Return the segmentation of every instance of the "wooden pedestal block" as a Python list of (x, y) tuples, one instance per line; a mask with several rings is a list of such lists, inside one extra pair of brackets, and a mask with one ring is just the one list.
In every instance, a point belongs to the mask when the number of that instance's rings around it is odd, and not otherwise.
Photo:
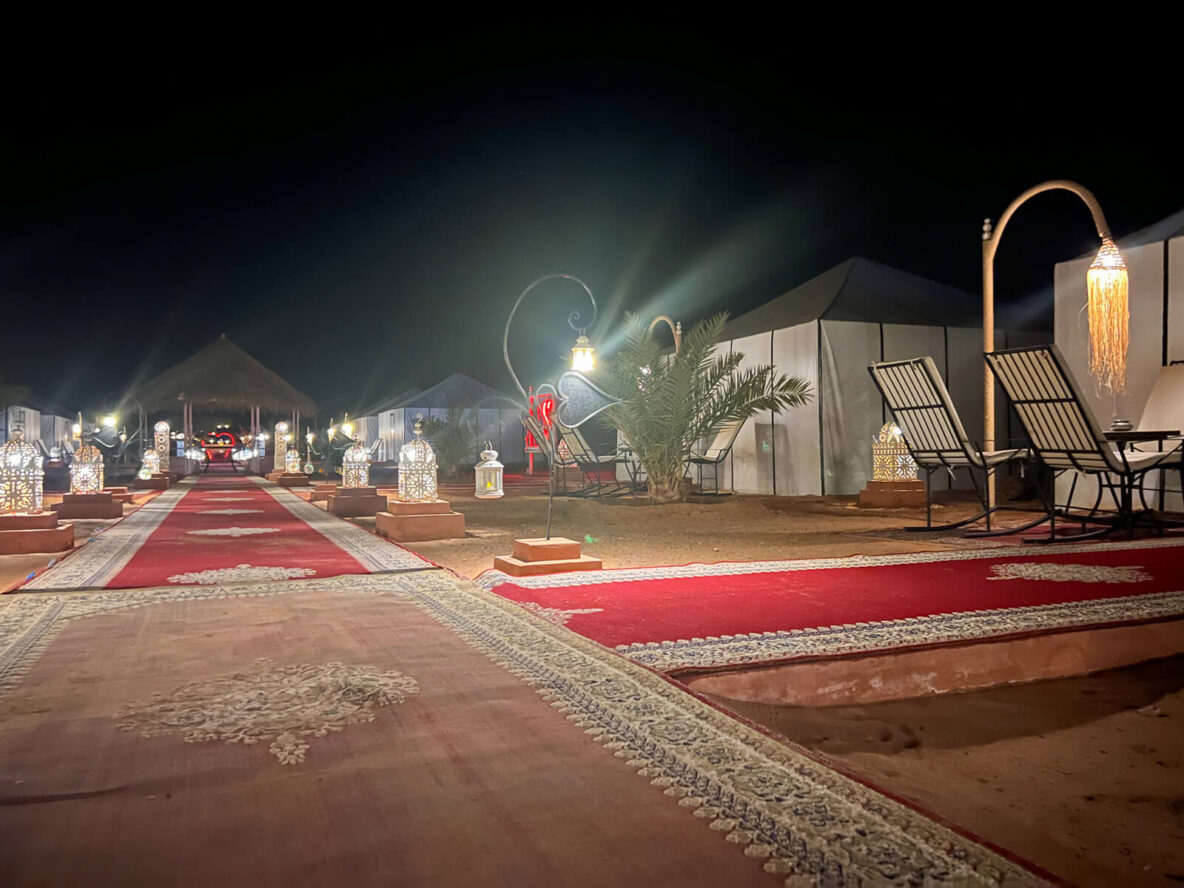
[(327, 501), (329, 497), (336, 494), (338, 490), (338, 485), (334, 483), (317, 483), (313, 485), (313, 490), (309, 501), (316, 502), (320, 502)]
[(72, 549), (74, 544), (74, 530), (71, 524), (58, 524), (58, 512), (51, 511), (33, 514), (23, 513), (0, 515), (0, 555), (57, 552)]
[(168, 474), (162, 473), (154, 473), (150, 478), (144, 479), (137, 477), (133, 483), (133, 487), (138, 490), (167, 490), (170, 485), (170, 480)]
[(111, 487), (104, 488), (103, 492), (111, 494), (112, 498), (117, 502), (134, 503), (134, 492), (130, 491), (127, 487)]
[(376, 489), (372, 487), (365, 488), (340, 488), (335, 493), (328, 496), (326, 501), (328, 511), (340, 517), (353, 517), (372, 516), (387, 510), (388, 504), (387, 497), (376, 494)]
[(557, 537), (549, 539), (528, 539), (514, 540), (512, 556), (495, 556), (494, 568), (513, 576), (528, 576), (587, 570), (597, 570), (602, 568), (602, 560), (593, 557), (582, 555), (580, 542)]
[(425, 541), (456, 538), (463, 538), (465, 534), (465, 519), (463, 514), (452, 511), (448, 501), (439, 500), (417, 503), (391, 501), (387, 511), (378, 513), (376, 517), (376, 531), (383, 536), (399, 542)]
[(866, 488), (858, 495), (858, 505), (862, 507), (875, 508), (897, 508), (925, 506), (925, 487), (923, 482), (919, 480), (912, 481), (869, 481)]
[(121, 518), (123, 514), (123, 502), (115, 499), (112, 494), (106, 492), (90, 494), (65, 494), (61, 503), (54, 507), (59, 517), (71, 519), (104, 519)]
[(309, 481), (308, 476), (303, 473), (288, 473), (284, 472), (275, 481), (279, 486), (287, 488), (296, 487), (304, 487), (309, 485)]

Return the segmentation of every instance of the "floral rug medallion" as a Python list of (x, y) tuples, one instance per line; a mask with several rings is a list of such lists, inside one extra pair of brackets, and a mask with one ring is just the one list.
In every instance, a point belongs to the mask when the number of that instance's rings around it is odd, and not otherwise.
[(149, 700), (126, 705), (116, 716), (121, 730), (151, 737), (182, 733), (185, 742), (219, 741), (248, 744), (270, 741), (269, 750), (282, 764), (303, 763), (309, 744), (305, 738), (322, 737), (351, 725), (374, 721), (376, 708), (404, 702), (409, 695), (418, 693), (417, 681), (397, 671), (383, 672), (374, 667), (332, 662), (320, 665), (279, 666), (269, 659), (259, 659), (250, 671), (184, 685), (168, 694), (156, 694)]

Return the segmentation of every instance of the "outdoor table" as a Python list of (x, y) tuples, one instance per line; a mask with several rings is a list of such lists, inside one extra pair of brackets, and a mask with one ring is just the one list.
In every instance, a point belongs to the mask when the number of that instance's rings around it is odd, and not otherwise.
[[(1181, 435), (1179, 430), (1147, 430), (1134, 429), (1130, 430), (1109, 430), (1104, 433), (1107, 440), (1117, 444), (1122, 452), (1126, 451), (1131, 444), (1138, 443), (1157, 442), (1158, 449), (1162, 451), (1164, 440)], [(1160, 512), (1163, 510), (1165, 491), (1164, 474), (1161, 470), (1158, 492)], [(1142, 488), (1139, 493), (1142, 499)]]

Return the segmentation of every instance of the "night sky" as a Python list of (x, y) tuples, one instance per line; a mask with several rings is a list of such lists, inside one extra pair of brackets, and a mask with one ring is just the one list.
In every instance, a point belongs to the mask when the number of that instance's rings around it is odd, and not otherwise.
[[(996, 94), (984, 89), (982, 57), (952, 46), (941, 57), (869, 53), (855, 45), (825, 44), (806, 56), (781, 45), (688, 29), (656, 38), (624, 28), (543, 40), (508, 25), (467, 34), (395, 31), (361, 25), (322, 39), (158, 47), (149, 55), (116, 47), (76, 57), (69, 48), (8, 82), (0, 150), (7, 181), (0, 210), (0, 292), (5, 312), (0, 374), (72, 409), (98, 410), (131, 384), (184, 358), (223, 332), (333, 413), (461, 370), (508, 390), (500, 349), (503, 319), (520, 290), (535, 277), (560, 270), (585, 278), (603, 305), (593, 339), (603, 343), (624, 310), (668, 313), (688, 323), (718, 309), (740, 314), (855, 254), (979, 292), (980, 225), (1028, 186), (1048, 178), (1074, 178), (1095, 191), (1119, 237), (1182, 208), (1184, 193), (1164, 104), (1177, 89), (1144, 63), (1098, 90), (1087, 62), (1040, 58), (1040, 67), (1013, 69)], [(1096, 243), (1087, 212), (1071, 195), (1049, 195), (1028, 205), (1009, 228), (999, 255), (997, 293), (1035, 318), (1050, 317), (1052, 263), (1089, 251)], [(548, 373), (572, 345), (565, 314), (580, 305), (577, 290), (536, 292), (512, 346), (524, 382)], [(38, 349), (53, 350), (53, 361), (20, 362)]]

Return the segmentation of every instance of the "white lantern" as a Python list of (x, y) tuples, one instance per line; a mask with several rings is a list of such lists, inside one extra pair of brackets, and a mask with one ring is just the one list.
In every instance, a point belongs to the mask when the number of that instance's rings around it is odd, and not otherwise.
[(274, 431), (273, 456), (273, 470), (279, 472), (285, 471), (285, 462), (288, 442), (290, 441), (289, 424), (285, 421), (280, 421), (275, 424)]
[(398, 500), (405, 502), (434, 502), (437, 498), (437, 470), (435, 454), (428, 442), (422, 438), (422, 415), (418, 414), (416, 420), (414, 430), (415, 439), (400, 448), (399, 459)]
[(148, 479), (159, 472), (160, 462), (159, 454), (153, 449), (145, 452), (143, 458), (142, 465), (138, 475), (142, 479)]
[(42, 457), (35, 446), (24, 441), (23, 430), (16, 430), (13, 438), (0, 449), (0, 513), (13, 513), (17, 512), (38, 513), (42, 511), (43, 481)]
[(487, 441), (487, 447), (480, 455), (480, 460), (475, 467), (475, 497), (480, 498), (498, 498), (503, 496), (503, 476), (504, 466), (497, 460), (498, 452), (492, 449), (492, 443)]
[(155, 449), (159, 458), (160, 472), (169, 472), (170, 458), (169, 448), (170, 446), (170, 425), (165, 421), (158, 421), (154, 427), (154, 437)]
[(95, 447), (91, 445), (83, 445), (75, 454), (70, 467), (71, 493), (76, 494), (91, 494), (101, 492), (104, 485), (104, 464), (101, 452)]
[(370, 458), (368, 450), (359, 444), (353, 444), (346, 449), (343, 455), (342, 469), (343, 487), (348, 488), (357, 488), (369, 486), (369, 470)]
[(296, 474), (300, 473), (300, 455), (297, 449), (293, 448), (288, 450), (285, 455), (285, 471), (290, 474)]

